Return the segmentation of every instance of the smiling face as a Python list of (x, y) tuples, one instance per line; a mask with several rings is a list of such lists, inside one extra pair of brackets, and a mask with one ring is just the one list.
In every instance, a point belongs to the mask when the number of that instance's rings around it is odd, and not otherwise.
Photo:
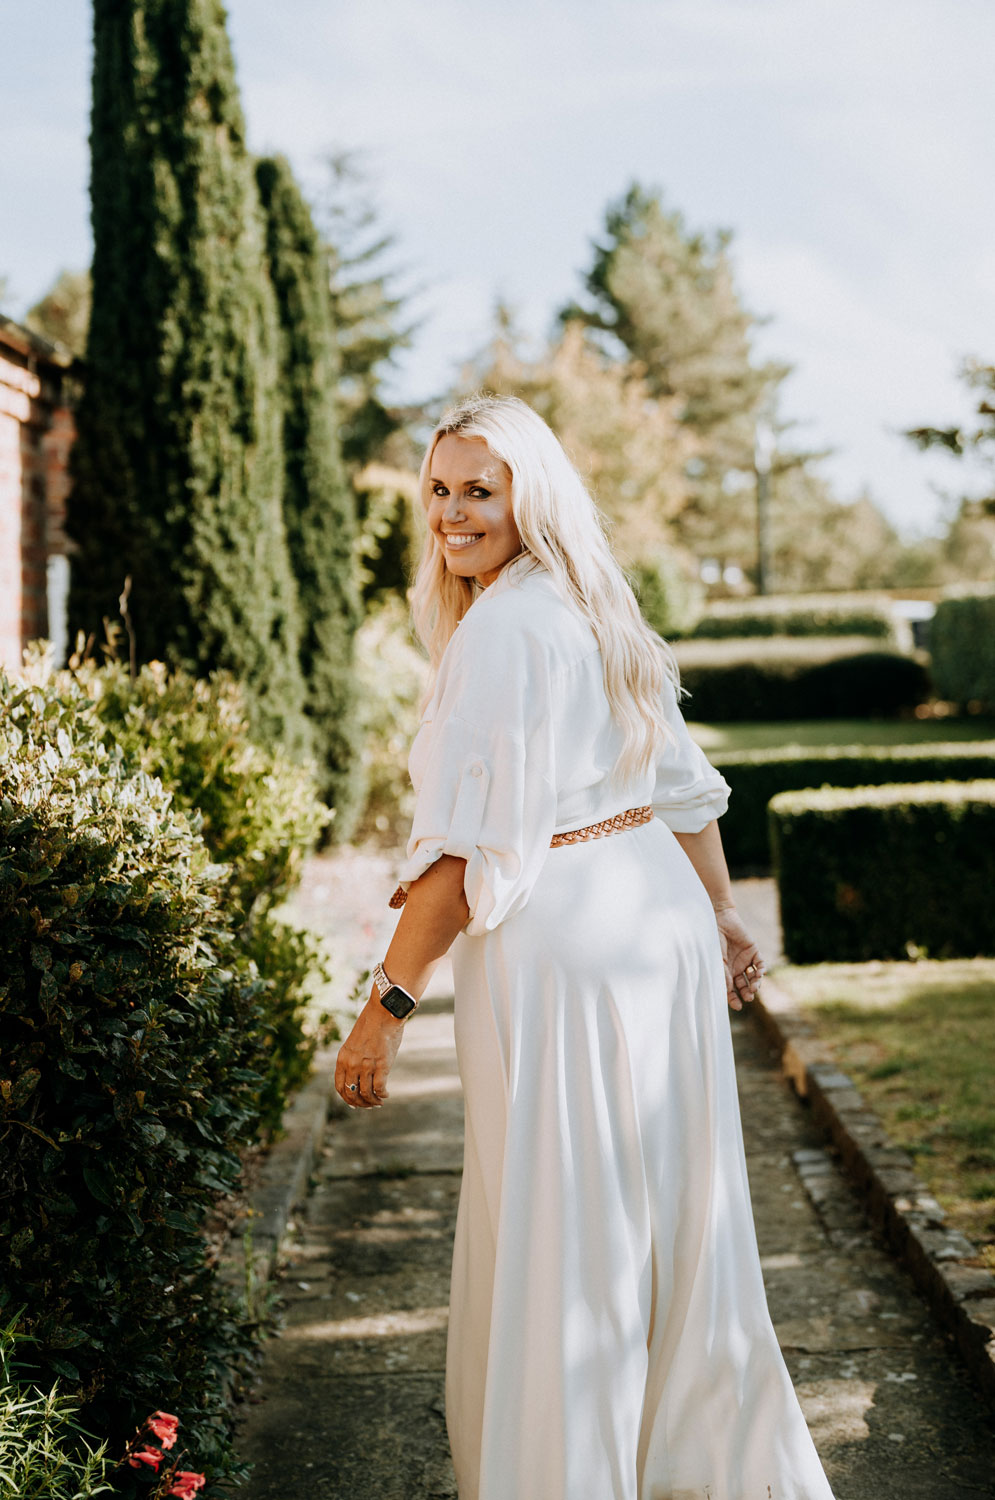
[(474, 577), (485, 587), (494, 581), (503, 566), (523, 550), (512, 509), (512, 475), (507, 465), (492, 454), (484, 439), (449, 433), (439, 439), (433, 451), (428, 488), (427, 520), (451, 572), (463, 577)]

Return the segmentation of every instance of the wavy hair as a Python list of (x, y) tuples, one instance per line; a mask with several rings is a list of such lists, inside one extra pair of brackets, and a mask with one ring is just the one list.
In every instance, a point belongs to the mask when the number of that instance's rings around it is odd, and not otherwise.
[[(679, 671), (672, 651), (643, 621), (633, 591), (609, 546), (601, 513), (557, 438), (540, 416), (519, 397), (473, 396), (461, 401), (445, 413), (428, 443), (419, 478), (419, 493), (427, 511), (431, 461), (437, 441), (448, 434), (484, 440), (492, 454), (506, 464), (512, 476), (512, 511), (524, 549), (549, 573), (562, 596), (571, 602), (592, 628), (602, 654), (605, 689), (611, 712), (625, 736), (614, 774), (623, 783), (648, 770), (671, 736), (661, 699), (666, 678), (679, 693)], [(475, 598), (474, 581), (451, 573), (435, 537), (429, 531), (410, 596), (415, 627), (428, 652), (434, 675), (453, 633)]]

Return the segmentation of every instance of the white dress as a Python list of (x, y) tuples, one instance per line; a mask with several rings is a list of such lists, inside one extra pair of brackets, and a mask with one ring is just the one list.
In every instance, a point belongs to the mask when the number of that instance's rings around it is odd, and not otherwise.
[[(446, 1414), (460, 1500), (832, 1500), (769, 1319), (750, 1205), (719, 940), (711, 902), (673, 832), (699, 830), (725, 810), (729, 788), (688, 736), (671, 688), (665, 702), (676, 739), (653, 772), (619, 789), (610, 775), (621, 743), (603, 688), (601, 656), (591, 629), (529, 558), (513, 562), (474, 603), (450, 642), (409, 762), (418, 798), (402, 881), (409, 884), (444, 852), (464, 858), (470, 920), (453, 947), (456, 1041), (466, 1109), (464, 1169), (455, 1237), (446, 1382)], [(657, 816), (641, 828), (550, 850), (550, 836), (652, 802)]]

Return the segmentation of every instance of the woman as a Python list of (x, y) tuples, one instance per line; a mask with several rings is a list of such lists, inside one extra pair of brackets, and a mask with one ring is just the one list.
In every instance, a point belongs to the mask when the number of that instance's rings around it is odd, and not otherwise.
[(407, 902), (368, 1003), (339, 1054), (335, 1087), (357, 1109), (381, 1106), (404, 1024), (439, 958), (453, 946), (456, 1044), (467, 1109), (464, 1167), (454, 1249), (446, 1387), (447, 1422), (461, 1500), (832, 1500), (769, 1322), (752, 1219), (725, 1002), (738, 1009), (753, 996), (764, 965), (736, 913), (716, 823), (729, 789), (688, 736), (678, 707), (673, 657), (645, 625), (582, 482), (547, 425), (518, 399), (476, 398), (449, 412), (429, 443), (420, 479), (430, 532), (413, 593), (415, 619), (437, 674), (409, 763), (418, 798), (398, 898)]

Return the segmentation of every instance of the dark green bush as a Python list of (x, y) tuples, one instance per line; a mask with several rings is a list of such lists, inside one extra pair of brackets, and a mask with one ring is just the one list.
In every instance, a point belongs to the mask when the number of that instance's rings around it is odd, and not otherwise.
[(15, 685), (0, 673), (0, 1106), (5, 1157), (0, 1189), (0, 1236), (7, 1247), (0, 1297), (4, 1309), (25, 1307), (23, 1331), (35, 1338), (27, 1375), (48, 1387), (56, 1375), (78, 1384), (83, 1420), (115, 1444), (150, 1410), (164, 1407), (184, 1416), (193, 1448), (207, 1464), (226, 1464), (229, 1423), (222, 1397), (224, 1369), (250, 1345), (249, 1332), (223, 1297), (207, 1260), (201, 1220), (218, 1195), (235, 1192), (240, 1172), (239, 1148), (256, 1136), (263, 1076), (257, 1068), (264, 988), (227, 922), (229, 872), (211, 859), (192, 817), (184, 816), (160, 781), (130, 769), (120, 748), (101, 743), (101, 727), (80, 684)]
[(714, 602), (695, 625), (690, 636), (702, 639), (785, 636), (797, 637), (856, 636), (879, 639), (904, 650), (911, 647), (911, 632), (908, 624), (895, 613), (894, 606), (888, 595), (858, 594), (848, 595), (801, 595), (767, 596), (743, 600)]
[(782, 793), (770, 802), (771, 842), (780, 897), (785, 953), (795, 963), (880, 960), (924, 956), (939, 958), (995, 955), (995, 779), (962, 783), (923, 783)]
[(264, 747), (252, 739), (244, 689), (227, 673), (217, 672), (202, 680), (182, 671), (168, 671), (160, 661), (144, 666), (133, 680), (124, 664), (113, 659), (100, 666), (86, 660), (75, 669), (76, 679), (85, 687), (106, 730), (105, 743), (120, 745), (128, 767), (161, 778), (182, 811), (196, 810), (201, 816), (200, 830), (214, 859), (230, 867), (229, 899), (242, 917), (271, 909), (298, 883), (303, 862), (332, 816), (320, 800), (313, 766), (300, 766), (276, 745)]
[(146, 665), (133, 681), (124, 665), (113, 660), (101, 666), (84, 661), (75, 674), (94, 700), (106, 746), (120, 746), (126, 767), (160, 778), (181, 810), (198, 814), (198, 827), (213, 857), (228, 868), (226, 913), (242, 952), (254, 961), (263, 985), (256, 1065), (263, 1074), (260, 1129), (269, 1134), (278, 1128), (287, 1097), (307, 1076), (318, 1040), (303, 1031), (303, 1016), (314, 978), (326, 977), (322, 952), (312, 937), (278, 920), (273, 911), (298, 883), (304, 859), (332, 815), (319, 799), (314, 769), (296, 763), (278, 746), (264, 748), (252, 740), (244, 691), (226, 672), (199, 680), (182, 671), (168, 672), (160, 662)]
[(687, 718), (706, 722), (741, 721), (780, 721), (819, 718), (889, 717), (911, 709), (929, 696), (929, 677), (921, 660), (858, 638), (774, 638), (767, 639), (683, 642), (675, 646), (683, 683), (692, 696), (683, 704)]
[(944, 600), (938, 605), (931, 624), (930, 645), (932, 656), (932, 673), (937, 696), (975, 710), (995, 710), (995, 592)]
[(732, 788), (729, 807), (721, 822), (723, 843), (730, 866), (739, 868), (769, 865), (767, 802), (778, 793), (822, 786), (846, 787), (922, 781), (966, 781), (995, 775), (995, 741), (973, 743), (927, 744), (908, 746), (838, 746), (815, 749), (796, 747), (720, 753), (711, 758)]

